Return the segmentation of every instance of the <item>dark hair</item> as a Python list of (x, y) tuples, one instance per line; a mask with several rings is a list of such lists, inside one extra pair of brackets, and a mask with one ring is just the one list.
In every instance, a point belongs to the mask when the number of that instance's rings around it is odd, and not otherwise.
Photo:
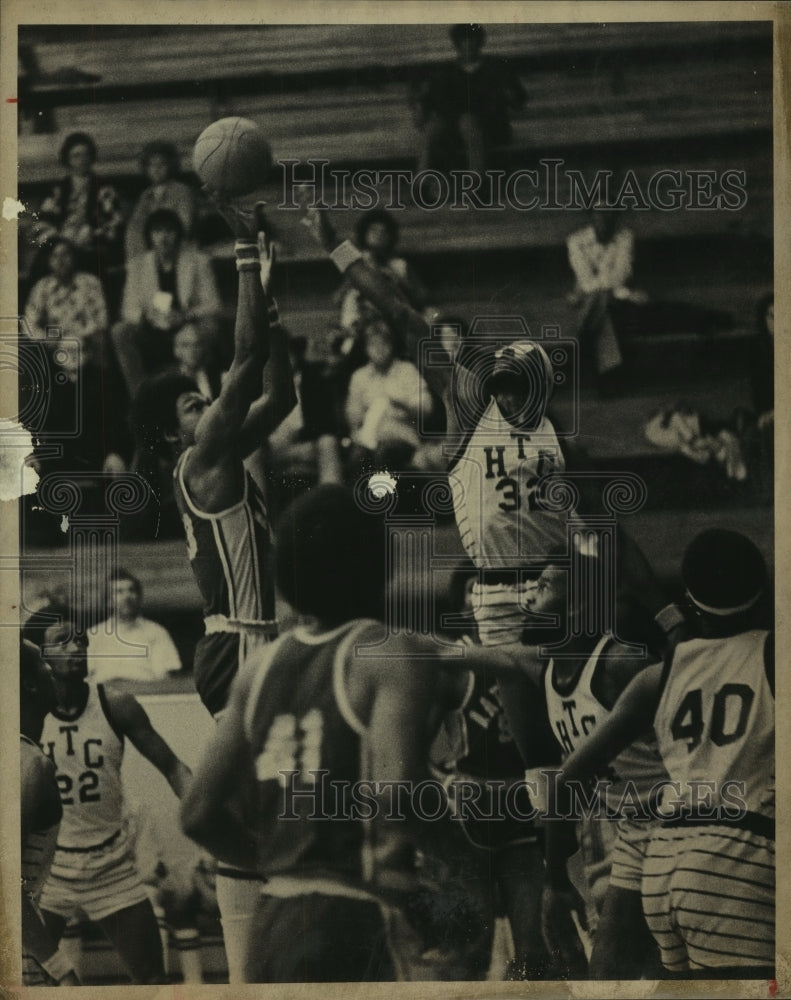
[(177, 213), (169, 209), (161, 208), (152, 212), (147, 218), (144, 225), (144, 235), (146, 246), (150, 249), (152, 245), (151, 236), (154, 230), (168, 229), (175, 232), (180, 242), (183, 238), (184, 234), (184, 228), (180, 218)]
[(66, 237), (59, 235), (55, 235), (49, 239), (43, 244), (42, 249), (48, 264), (52, 254), (60, 245), (64, 245), (69, 249), (76, 264), (76, 250), (73, 243)]
[(391, 253), (397, 244), (399, 233), (399, 226), (392, 214), (383, 209), (374, 209), (367, 212), (358, 219), (355, 228), (355, 242), (361, 249), (365, 247), (365, 241), (369, 230), (374, 224), (381, 223), (387, 231), (389, 239)]
[(763, 555), (755, 544), (742, 533), (726, 529), (712, 528), (699, 533), (687, 546), (682, 561), (681, 575), (687, 593), (698, 610), (717, 619), (732, 618), (747, 612), (756, 606), (767, 584), (767, 569)]
[(486, 40), (486, 31), (481, 25), (474, 23), (464, 24), (455, 24), (449, 30), (449, 36), (454, 46), (458, 46), (464, 41), (468, 39), (476, 39), (482, 47)]
[(177, 371), (166, 371), (145, 380), (141, 385), (132, 403), (130, 417), (133, 434), (139, 447), (152, 454), (165, 456), (168, 452), (170, 447), (163, 436), (167, 433), (175, 433), (178, 429), (178, 421), (176, 411), (176, 402), (181, 395), (188, 392), (198, 392), (198, 387), (194, 379)]
[(156, 155), (160, 155), (165, 159), (168, 171), (168, 177), (171, 178), (177, 175), (180, 170), (180, 159), (176, 146), (171, 142), (163, 140), (156, 140), (148, 143), (143, 147), (140, 157), (140, 162), (141, 170), (145, 173), (149, 162), (152, 157)]
[(285, 599), (300, 613), (314, 616), (324, 622), (339, 623), (361, 617), (381, 618), (386, 577), (386, 559), (384, 523), (381, 515), (364, 511), (357, 503), (353, 492), (345, 486), (326, 484), (314, 488), (296, 500), (283, 514), (276, 532), (275, 551), (276, 582)]
[(126, 581), (131, 582), (138, 596), (142, 596), (142, 586), (140, 580), (127, 570), (120, 567), (109, 574), (106, 582), (109, 590), (110, 585), (120, 581)]
[(83, 145), (87, 146), (90, 152), (92, 165), (98, 158), (98, 152), (96, 144), (91, 136), (84, 132), (76, 132), (68, 135), (61, 145), (59, 153), (59, 161), (64, 166), (68, 166), (68, 158), (70, 153), (75, 146)]

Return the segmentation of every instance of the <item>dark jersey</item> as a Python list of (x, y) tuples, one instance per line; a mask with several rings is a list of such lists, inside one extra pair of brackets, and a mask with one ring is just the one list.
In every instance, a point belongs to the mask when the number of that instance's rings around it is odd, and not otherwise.
[(216, 715), (224, 708), (231, 683), (245, 658), (276, 634), (272, 544), (270, 526), (263, 494), (249, 473), (245, 471), (245, 490), (243, 498), (235, 505), (217, 514), (208, 514), (199, 510), (188, 493), (184, 479), (184, 465), (189, 448), (180, 458), (174, 471), (174, 494), (186, 536), (189, 560), (202, 598), (206, 632), (196, 649), (193, 672), (197, 690), (207, 708)]
[(258, 870), (268, 876), (287, 875), (309, 881), (363, 888), (367, 837), (365, 818), (372, 810), (359, 797), (364, 771), (361, 758), (365, 727), (355, 716), (347, 700), (345, 676), (350, 656), (361, 635), (382, 627), (368, 620), (357, 620), (325, 634), (313, 635), (300, 626), (279, 638), (265, 650), (246, 705), (245, 732), (256, 772), (259, 833)]
[(220, 615), (233, 621), (257, 623), (274, 620), (274, 592), (271, 530), (263, 494), (249, 473), (245, 471), (245, 490), (243, 498), (235, 505), (219, 513), (209, 514), (199, 510), (188, 494), (183, 473), (185, 461), (191, 450), (187, 449), (180, 457), (174, 472), (174, 487), (175, 497), (185, 531), (190, 562), (203, 600), (204, 618)]

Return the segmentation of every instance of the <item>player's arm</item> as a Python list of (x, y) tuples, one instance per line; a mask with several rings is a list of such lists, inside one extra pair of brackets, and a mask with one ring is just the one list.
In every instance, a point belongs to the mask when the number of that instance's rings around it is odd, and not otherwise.
[(112, 721), (118, 732), (126, 736), (139, 752), (163, 774), (177, 797), (181, 798), (189, 782), (191, 775), (190, 769), (176, 756), (166, 742), (152, 726), (147, 714), (135, 697), (129, 692), (112, 691), (105, 689), (107, 700)]
[(250, 870), (255, 868), (257, 850), (255, 840), (231, 808), (232, 793), (239, 787), (241, 775), (254, 780), (244, 728), (244, 711), (253, 674), (250, 669), (243, 669), (236, 677), (232, 686), (228, 704), (217, 725), (181, 802), (181, 825), (185, 834), (219, 860)]
[(397, 637), (388, 641), (388, 655), (380, 658), (366, 658), (355, 661), (355, 673), (362, 676), (363, 686), (370, 709), (367, 714), (368, 747), (366, 772), (362, 775), (364, 779), (382, 783), (378, 814), (379, 819), (374, 828), (372, 863), (374, 880), (385, 886), (400, 873), (409, 873), (412, 865), (414, 846), (423, 832), (416, 817), (407, 813), (403, 822), (384, 819), (399, 801), (408, 808), (409, 795), (395, 800), (394, 782), (406, 782), (413, 786), (429, 778), (428, 761), (438, 689), (439, 672), (430, 662), (412, 659), (405, 643)]
[(269, 310), (269, 364), (270, 386), (269, 391), (254, 402), (250, 407), (239, 434), (238, 445), (243, 457), (252, 454), (272, 432), (276, 429), (295, 407), (297, 401), (288, 347), (288, 336), (280, 321), (273, 298)]
[[(262, 283), (263, 268), (271, 268), (274, 259), (271, 244), (262, 240), (264, 256), (260, 270), (257, 263), (258, 258), (250, 250), (250, 257), (241, 260), (240, 266), (234, 340), (234, 357), (217, 399), (205, 412), (196, 429), (195, 445), (190, 455), (190, 468), (192, 472), (221, 465), (231, 457), (239, 457), (239, 437), (252, 404), (261, 394), (263, 371), (270, 355), (270, 324), (277, 323), (276, 310), (272, 310), (273, 300), (266, 295)], [(236, 233), (245, 233), (244, 226), (250, 223), (239, 223)]]
[[(328, 211), (305, 203), (306, 213), (303, 221), (315, 240), (331, 257), (336, 265), (363, 297), (372, 302), (393, 329), (404, 337), (407, 353), (421, 372), (428, 386), (443, 402), (446, 412), (448, 434), (458, 432), (457, 409), (469, 414), (472, 408), (480, 408), (475, 375), (466, 369), (456, 369), (457, 374), (454, 381), (452, 364), (421, 366), (420, 343), (430, 338), (430, 329), (423, 317), (410, 304), (396, 284), (378, 270), (369, 266), (362, 258), (359, 251), (348, 242), (340, 239), (330, 221)], [(463, 405), (454, 405), (453, 394), (464, 396)], [(436, 350), (441, 351), (441, 346), (437, 341)]]

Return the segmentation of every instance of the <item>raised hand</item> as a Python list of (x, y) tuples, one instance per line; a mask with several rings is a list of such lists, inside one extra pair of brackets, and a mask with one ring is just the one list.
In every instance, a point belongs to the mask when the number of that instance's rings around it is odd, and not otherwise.
[(318, 208), (312, 200), (310, 195), (311, 187), (307, 185), (295, 185), (294, 192), (304, 214), (300, 222), (311, 234), (314, 239), (325, 251), (330, 252), (338, 245), (338, 239), (326, 208)]
[[(267, 295), (270, 291), (273, 268), (276, 260), (276, 252), (274, 244), (264, 230), (259, 230), (257, 237), (260, 257), (261, 271), (261, 283), (264, 291)], [(260, 217), (258, 222), (264, 222)]]

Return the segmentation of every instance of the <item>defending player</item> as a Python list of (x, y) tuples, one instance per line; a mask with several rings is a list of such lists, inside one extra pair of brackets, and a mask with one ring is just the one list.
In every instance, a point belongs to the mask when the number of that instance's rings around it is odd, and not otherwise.
[(39, 744), (46, 715), (56, 706), (57, 698), (52, 675), (37, 646), (27, 640), (20, 640), (20, 789), (22, 892), (21, 896), (22, 918), (23, 982), (26, 986), (59, 985), (80, 985), (69, 960), (59, 950), (43, 919), (38, 906), (41, 890), (50, 870), (63, 811), (60, 800), (54, 764), (41, 751)]
[[(492, 359), (482, 346), (463, 342), (451, 366), (430, 365), (422, 373), (430, 388), (443, 403), (446, 413), (448, 438), (462, 442), (448, 469), (454, 496), (454, 511), (462, 543), (482, 576), (474, 591), (480, 640), (483, 645), (519, 642), (527, 615), (526, 598), (549, 555), (565, 544), (568, 518), (579, 521), (575, 513), (548, 509), (536, 496), (540, 480), (551, 473), (586, 467), (585, 456), (561, 441), (547, 412), (554, 384), (552, 363), (541, 345), (534, 341), (519, 341), (500, 348)], [(419, 364), (421, 342), (430, 340), (430, 327), (388, 280), (367, 265), (356, 246), (338, 237), (326, 211), (308, 203), (308, 192), (297, 191), (307, 211), (302, 222), (339, 269), (405, 339), (409, 355)], [(675, 606), (664, 607), (667, 601), (639, 547), (620, 529), (618, 539), (619, 581), (625, 581), (668, 633), (684, 619)]]
[(700, 620), (701, 637), (680, 643), (668, 658), (641, 671), (622, 694), (609, 717), (567, 761), (562, 772), (566, 781), (582, 779), (616, 756), (652, 724), (670, 781), (660, 807), (665, 816), (648, 846), (642, 883), (643, 909), (667, 970), (684, 975), (772, 978), (774, 962), (775, 806), (774, 753), (774, 634), (755, 625), (767, 578), (763, 558), (753, 543), (737, 532), (711, 528), (695, 538), (684, 553), (682, 579)]
[(99, 925), (117, 950), (134, 983), (164, 982), (163, 954), (156, 919), (133, 858), (125, 825), (121, 767), (125, 738), (162, 773), (177, 796), (182, 794), (191, 773), (152, 727), (145, 712), (133, 695), (109, 690), (87, 682), (87, 638), (76, 634), (72, 622), (51, 626), (45, 633), (44, 651), (54, 674), (57, 704), (45, 722), (41, 738), (44, 752), (55, 765), (63, 815), (50, 873), (41, 893), (40, 906), (53, 940), (58, 941), (69, 918), (80, 913)]
[[(270, 525), (263, 493), (244, 464), (293, 406), (294, 394), (285, 332), (280, 326), (275, 302), (269, 292), (275, 253), (261, 230), (261, 215), (223, 205), (222, 210), (237, 234), (236, 255), (239, 281), (233, 361), (217, 400), (210, 404), (189, 377), (167, 373), (148, 382), (134, 402), (138, 435), (160, 451), (167, 450), (178, 456), (174, 472), (176, 501), (185, 529), (189, 559), (203, 600), (205, 632), (197, 644), (193, 668), (196, 687), (205, 706), (217, 719), (226, 707), (229, 689), (240, 665), (266, 647), (277, 634)], [(218, 868), (217, 891), (231, 982), (240, 981), (248, 924), (260, 890), (260, 880), (227, 868)], [(262, 396), (264, 366), (270, 361), (270, 391)]]
[[(413, 830), (408, 822), (378, 820), (394, 802), (379, 802), (373, 782), (417, 782), (428, 776), (427, 764), (437, 673), (424, 661), (409, 661), (416, 645), (406, 637), (388, 636), (382, 623), (386, 552), (382, 520), (361, 511), (349, 489), (321, 485), (295, 502), (282, 517), (276, 544), (278, 586), (288, 601), (316, 623), (286, 632), (238, 675), (228, 707), (198, 769), (181, 811), (185, 832), (224, 861), (255, 868), (267, 876), (254, 921), (245, 979), (250, 982), (349, 981), (391, 980), (406, 973), (393, 967), (380, 903), (386, 891), (415, 886)], [(253, 833), (237, 820), (231, 803), (250, 781), (257, 787), (257, 825)]]

